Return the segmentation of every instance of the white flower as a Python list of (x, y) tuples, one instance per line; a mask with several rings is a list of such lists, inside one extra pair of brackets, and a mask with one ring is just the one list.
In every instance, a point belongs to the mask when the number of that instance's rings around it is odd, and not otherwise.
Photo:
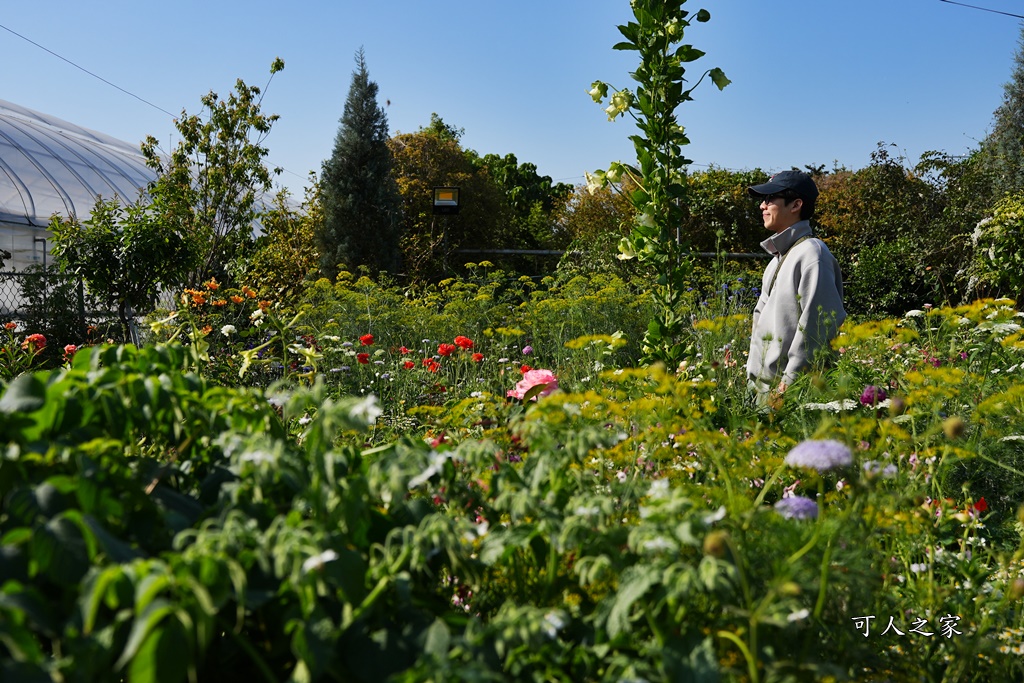
[(660, 536), (653, 539), (647, 540), (643, 542), (642, 546), (643, 550), (657, 552), (655, 551), (669, 550), (674, 549), (674, 544)]
[(445, 453), (440, 453), (436, 451), (432, 451), (430, 455), (430, 461), (427, 468), (417, 476), (410, 479), (408, 486), (409, 490), (414, 489), (427, 482), (432, 477), (440, 472), (445, 462), (449, 459), (449, 455)]
[(322, 569), (323, 565), (329, 562), (337, 560), (339, 556), (335, 551), (329, 549), (317, 555), (311, 557), (304, 561), (302, 567), (303, 574), (306, 574), (314, 570), (318, 570)]
[(918, 309), (914, 309), (907, 312), (904, 316), (905, 318), (920, 317), (924, 315), (923, 311)]
[(249, 316), (251, 320), (257, 320), (263, 318), (264, 314), (263, 310), (260, 308), (255, 309)]
[(624, 470), (619, 470), (616, 474), (618, 481), (623, 483), (627, 480), (628, 476)]
[(226, 336), (230, 336), (236, 332), (236, 326), (229, 324), (223, 325), (220, 331), (222, 335)]
[(245, 462), (251, 462), (257, 464), (272, 462), (275, 460), (274, 455), (266, 451), (260, 450), (245, 452), (240, 458), (240, 461)]
[(656, 227), (655, 217), (649, 212), (644, 212), (637, 220), (638, 224), (644, 227), (652, 228)]
[(724, 506), (720, 506), (716, 511), (703, 517), (703, 523), (709, 526), (725, 518), (726, 514), (726, 509)]
[(557, 612), (552, 611), (545, 614), (542, 629), (547, 636), (551, 638), (555, 638), (558, 632), (565, 627), (567, 623), (563, 613), (559, 611)]
[(303, 426), (307, 425), (308, 424), (312, 421), (312, 418), (307, 414), (306, 414), (298, 420), (298, 423)]
[(574, 515), (587, 517), (594, 516), (600, 514), (600, 508), (596, 506), (579, 506), (574, 511)]
[(787, 621), (792, 622), (802, 621), (802, 620), (807, 618), (810, 614), (809, 610), (805, 608), (798, 610), (791, 613), (787, 616)]
[(377, 403), (376, 395), (370, 394), (353, 406), (350, 411), (350, 414), (357, 419), (360, 419), (369, 424), (373, 424), (382, 412), (382, 410)]
[(652, 482), (648, 494), (651, 499), (662, 499), (667, 497), (670, 490), (668, 479), (659, 479)]

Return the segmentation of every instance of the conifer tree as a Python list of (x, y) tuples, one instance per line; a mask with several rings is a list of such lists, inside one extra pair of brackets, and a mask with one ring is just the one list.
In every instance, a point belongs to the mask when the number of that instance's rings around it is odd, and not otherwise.
[(993, 129), (984, 142), (983, 147), (989, 168), (993, 173), (997, 195), (1024, 191), (1024, 26), (1022, 26), (1014, 61), (1014, 66), (1011, 80), (1004, 85), (1003, 101), (994, 114)]
[(388, 125), (386, 115), (377, 102), (378, 85), (369, 79), (364, 52), (361, 47), (356, 56), (356, 64), (331, 158), (324, 162), (322, 177), (323, 222), (318, 234), (322, 273), (333, 279), (342, 268), (353, 272), (361, 266), (367, 266), (373, 274), (382, 271), (395, 274), (399, 267), (400, 199), (397, 186), (391, 174), (392, 158), (388, 144)]

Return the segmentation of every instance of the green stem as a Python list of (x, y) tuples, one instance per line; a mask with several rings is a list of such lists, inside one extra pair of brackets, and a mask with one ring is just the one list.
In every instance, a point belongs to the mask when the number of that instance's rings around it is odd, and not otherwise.
[(717, 635), (732, 642), (738, 647), (745, 658), (751, 683), (759, 683), (759, 676), (756, 661), (745, 643), (740, 638), (730, 631), (720, 630)]

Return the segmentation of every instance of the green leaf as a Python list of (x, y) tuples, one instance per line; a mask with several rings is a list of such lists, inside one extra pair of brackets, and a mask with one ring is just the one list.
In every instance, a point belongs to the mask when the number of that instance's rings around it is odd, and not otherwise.
[(658, 582), (661, 573), (656, 569), (646, 566), (635, 565), (626, 569), (623, 573), (620, 580), (619, 589), (615, 595), (613, 605), (608, 617), (607, 626), (609, 637), (613, 639), (628, 630), (631, 610), (635, 602), (641, 598), (650, 588)]
[(158, 627), (150, 631), (128, 667), (128, 680), (134, 683), (178, 683), (186, 678), (191, 658), (189, 638), (185, 628), (177, 617), (171, 615)]
[(134, 660), (149, 636), (157, 627), (163, 619), (169, 615), (173, 615), (174, 607), (168, 600), (160, 598), (149, 603), (143, 611), (135, 618), (126, 644), (118, 660), (113, 667), (117, 670), (122, 668)]
[(432, 655), (442, 661), (446, 661), (451, 642), (451, 635), (450, 630), (446, 624), (439, 618), (426, 630), (425, 641), (423, 648), (426, 653)]
[(697, 12), (695, 20), (702, 23), (710, 21), (711, 15), (709, 11), (705, 9), (701, 9)]
[(41, 408), (45, 401), (46, 390), (43, 382), (33, 374), (22, 374), (12, 381), (0, 399), (0, 413), (8, 414), (33, 412)]

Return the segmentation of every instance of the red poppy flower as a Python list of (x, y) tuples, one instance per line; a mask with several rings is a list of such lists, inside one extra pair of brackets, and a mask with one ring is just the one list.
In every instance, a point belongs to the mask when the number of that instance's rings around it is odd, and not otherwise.
[(472, 353), (472, 360), (475, 362), (480, 362), (484, 360), (484, 355), (481, 353)]
[(457, 347), (453, 344), (441, 343), (438, 348), (438, 354), (445, 357), (449, 356), (456, 351)]
[(528, 372), (532, 370), (531, 366), (524, 364), (520, 367), (520, 372), (525, 375)]
[(454, 341), (457, 346), (463, 349), (467, 350), (473, 348), (474, 344), (472, 340), (464, 336), (459, 335), (455, 337)]
[(988, 505), (983, 496), (978, 501), (973, 504), (973, 509), (980, 513), (985, 511), (988, 509)]
[(358, 363), (365, 364), (369, 364), (369, 353), (359, 353), (356, 355)]
[(402, 345), (399, 349), (400, 354), (405, 355), (410, 353), (410, 349)]
[(367, 334), (360, 337), (360, 341), (361, 345), (366, 346), (371, 346), (374, 342), (374, 336), (371, 334)]
[(406, 369), (412, 369), (415, 367), (415, 363), (410, 360), (408, 360), (403, 363), (403, 367)]
[(436, 373), (441, 365), (432, 358), (424, 358), (422, 362), (423, 366), (427, 368), (431, 372)]

